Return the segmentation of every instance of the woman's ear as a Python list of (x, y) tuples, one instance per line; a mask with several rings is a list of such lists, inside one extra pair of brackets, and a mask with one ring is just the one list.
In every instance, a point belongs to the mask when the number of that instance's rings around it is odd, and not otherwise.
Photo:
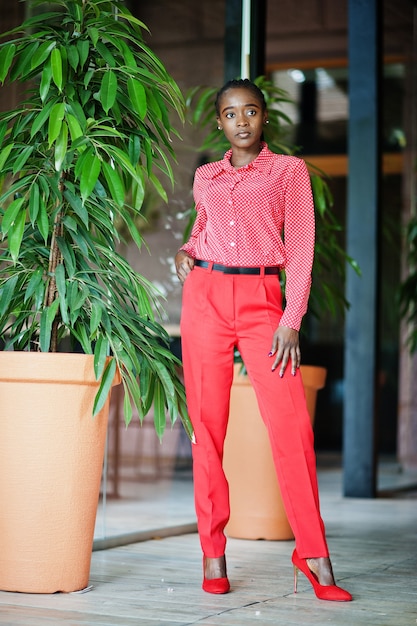
[(217, 128), (218, 130), (222, 130), (221, 122), (219, 117), (216, 117), (217, 124)]

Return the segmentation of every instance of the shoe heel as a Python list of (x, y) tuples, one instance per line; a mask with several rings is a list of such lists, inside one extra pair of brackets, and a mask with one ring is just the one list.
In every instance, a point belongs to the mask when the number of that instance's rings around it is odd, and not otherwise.
[(298, 573), (298, 568), (294, 565), (293, 567), (294, 571), (294, 594), (298, 593), (297, 592)]

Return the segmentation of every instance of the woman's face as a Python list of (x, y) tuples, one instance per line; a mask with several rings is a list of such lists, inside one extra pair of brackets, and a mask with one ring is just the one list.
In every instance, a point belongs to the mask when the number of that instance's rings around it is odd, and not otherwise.
[(217, 118), (218, 125), (222, 128), (232, 148), (247, 149), (259, 146), (264, 124), (267, 118), (267, 113), (262, 107), (262, 103), (250, 89), (237, 87), (228, 89), (221, 97), (219, 105), (220, 114)]

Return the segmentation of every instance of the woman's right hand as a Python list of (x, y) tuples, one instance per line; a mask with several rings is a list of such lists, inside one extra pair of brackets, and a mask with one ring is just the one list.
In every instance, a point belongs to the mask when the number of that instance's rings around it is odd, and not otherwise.
[(176, 272), (181, 284), (183, 284), (187, 276), (192, 270), (194, 267), (194, 262), (195, 262), (194, 258), (189, 255), (181, 250), (177, 252), (175, 258), (175, 262)]

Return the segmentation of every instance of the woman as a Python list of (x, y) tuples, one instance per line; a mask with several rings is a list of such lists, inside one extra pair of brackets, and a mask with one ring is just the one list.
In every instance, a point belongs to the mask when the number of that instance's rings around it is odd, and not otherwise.
[[(318, 598), (345, 602), (352, 599), (350, 594), (335, 585), (319, 505), (313, 436), (300, 374), (299, 330), (309, 297), (314, 246), (314, 210), (309, 177), (304, 161), (295, 157), (273, 154), (262, 139), (263, 127), (269, 121), (263, 93), (250, 80), (233, 80), (225, 84), (216, 97), (217, 128), (223, 131), (231, 147), (222, 160), (198, 167), (193, 181), (197, 216), (189, 241), (178, 251), (175, 260), (177, 274), (183, 285), (181, 328), (184, 377), (189, 410), (194, 429), (193, 462), (195, 500), (199, 534), (203, 553), (203, 589), (210, 593), (226, 593), (231, 589), (226, 570), (224, 529), (229, 517), (228, 485), (222, 467), (223, 448), (228, 418), (234, 347), (240, 351), (257, 396), (261, 414), (269, 433), (274, 461), (285, 507), (296, 541), (292, 559), (296, 573), (300, 569), (311, 582)], [(281, 269), (286, 272), (286, 306), (283, 312), (279, 276)]]

